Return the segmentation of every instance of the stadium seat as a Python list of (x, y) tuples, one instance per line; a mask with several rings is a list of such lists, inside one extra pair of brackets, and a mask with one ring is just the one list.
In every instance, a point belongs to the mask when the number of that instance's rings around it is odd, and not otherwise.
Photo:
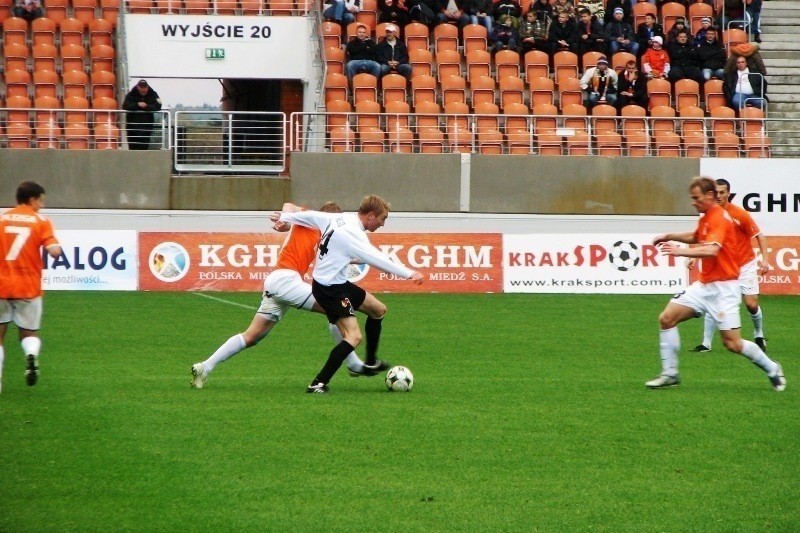
[(416, 49), (420, 49), (429, 50), (429, 30), (426, 25), (416, 22), (411, 23), (407, 24), (403, 30), (404, 32), (406, 45), (409, 51)]
[(664, 79), (652, 79), (647, 82), (647, 90), (649, 98), (649, 107), (651, 110), (655, 107), (661, 106), (672, 107), (672, 102), (671, 97), (672, 91), (672, 87), (670, 82)]
[(116, 77), (113, 72), (101, 71), (93, 71), (91, 75), (91, 94), (93, 98), (98, 98), (103, 97), (110, 98), (114, 98), (116, 94), (115, 88), (116, 86)]
[(6, 128), (7, 147), (11, 149), (25, 149), (30, 148), (33, 136), (33, 130), (29, 125), (20, 123), (9, 123)]
[(113, 46), (113, 42), (112, 38), (114, 27), (111, 22), (103, 18), (92, 19), (89, 24), (90, 46), (101, 45)]
[(555, 75), (554, 80), (556, 84), (560, 84), (561, 80), (565, 78), (579, 78), (578, 69), (578, 57), (575, 53), (568, 51), (558, 51), (553, 56), (553, 62)]
[(264, 3), (262, 0), (240, 0), (242, 15), (248, 15), (252, 16), (265, 14)]
[(500, 50), (495, 55), (494, 59), (496, 67), (495, 68), (495, 76), (499, 83), (504, 78), (509, 76), (520, 77), (520, 57), (517, 52), (510, 50)]
[(464, 51), (465, 55), (467, 55), (474, 50), (487, 50), (487, 41), (488, 33), (485, 26), (478, 24), (467, 24), (462, 31), (463, 35)]
[(34, 46), (32, 50), (33, 60), (33, 71), (44, 70), (55, 72), (57, 69), (56, 62), (57, 64), (58, 51), (54, 45), (43, 43)]
[(348, 100), (348, 91), (349, 83), (347, 77), (343, 74), (339, 74), (334, 72), (330, 72), (326, 74), (324, 89), (325, 87), (325, 100), (326, 104), (332, 100)]
[(3, 31), (2, 33), (4, 46), (16, 44), (27, 46), (27, 42), (28, 22), (24, 19), (16, 17), (9, 17), (3, 23)]
[(770, 157), (770, 140), (766, 128), (766, 124), (764, 112), (760, 109), (751, 107), (745, 107), (739, 111), (741, 126), (742, 141), (744, 145), (744, 149), (746, 157)]
[(660, 157), (681, 157), (681, 141), (680, 137), (677, 133), (669, 131), (657, 131), (654, 136), (654, 143), (656, 155)]
[(566, 106), (576, 104), (583, 105), (583, 93), (580, 84), (580, 80), (576, 78), (562, 78), (558, 84), (559, 104), (559, 108), (563, 111)]
[(90, 51), (91, 71), (96, 71), (101, 70), (110, 72), (114, 72), (115, 56), (115, 49), (109, 45), (99, 44), (91, 47)]
[(525, 53), (524, 61), (526, 81), (530, 84), (532, 79), (539, 78), (545, 78), (549, 77), (550, 70), (549, 63), (549, 57), (547, 53), (536, 50)]
[(64, 131), (64, 142), (67, 149), (89, 149), (90, 133), (88, 126), (81, 124), (70, 124), (65, 126)]
[(421, 153), (442, 153), (444, 144), (444, 136), (440, 129), (439, 120), (440, 108), (438, 104), (432, 101), (424, 101), (415, 106), (416, 131), (419, 143)]
[(431, 76), (424, 75), (420, 75), (412, 78), (411, 82), (412, 104), (415, 108), (422, 102), (437, 102), (436, 86), (437, 88), (436, 79)]
[(54, 21), (58, 25), (63, 20), (67, 18), (68, 0), (47, 0), (45, 7), (45, 13), (46, 17)]
[(645, 22), (645, 16), (648, 14), (652, 14), (657, 20), (658, 16), (656, 4), (652, 4), (646, 1), (639, 1), (633, 5), (632, 15), (634, 19), (633, 28), (637, 29), (639, 25)]
[(32, 105), (31, 99), (27, 96), (16, 95), (14, 96), (7, 96), (6, 101), (6, 123), (9, 128), (13, 125), (29, 125), (30, 121), (30, 115), (29, 111)]
[(654, 137), (658, 135), (661, 132), (675, 132), (675, 118), (676, 114), (674, 108), (666, 106), (656, 106), (650, 109), (651, 119), (651, 130)]
[(661, 21), (664, 33), (667, 35), (672, 28), (677, 18), (686, 18), (687, 14), (685, 6), (679, 2), (672, 1), (662, 4), (660, 9), (661, 13)]
[(473, 78), (470, 82), (470, 99), (473, 109), (477, 109), (478, 106), (483, 103), (495, 104), (495, 94), (496, 84), (494, 78), (487, 76), (480, 76)]
[(28, 60), (30, 53), (30, 51), (27, 45), (14, 42), (7, 44), (3, 46), (4, 65), (4, 71), (9, 72), (15, 70), (28, 71)]
[(451, 76), (462, 77), (461, 66), (461, 56), (457, 51), (449, 50), (443, 50), (436, 53), (437, 71), (437, 78), (440, 83), (445, 78)]
[[(376, 0), (361, 0), (361, 9), (356, 15), (356, 22), (365, 24), (369, 28), (376, 28), (376, 40), (384, 35), (386, 33), (377, 33), (378, 15), (378, 6)], [(270, 0), (270, 7), (272, 8), (275, 0)], [(273, 16), (275, 13), (273, 10)]]
[(238, 8), (238, 0), (216, 0), (212, 3), (215, 9), (215, 14), (220, 15), (235, 15)]
[(88, 115), (89, 103), (87, 98), (75, 96), (76, 97), (65, 98), (63, 104), (65, 110), (65, 124), (88, 124)]
[(350, 114), (352, 111), (352, 107), (350, 103), (344, 100), (331, 100), (326, 103), (326, 111), (329, 115), (326, 115), (328, 129), (343, 127), (349, 127), (350, 119)]
[(384, 105), (384, 109), (387, 114), (386, 121), (386, 127), (387, 131), (396, 130), (400, 128), (409, 128), (410, 112), (410, 107), (408, 103), (404, 101), (392, 101)]
[(405, 77), (399, 74), (387, 74), (381, 78), (382, 94), (382, 101), (385, 106), (389, 102), (394, 102), (398, 101), (405, 102), (407, 97), (407, 90), (406, 92), (407, 81)]
[(128, 11), (131, 13), (148, 14), (152, 12), (154, 7), (152, 0), (128, 0)]
[(470, 126), (469, 108), (464, 102), (452, 102), (444, 106), (446, 129), (446, 137), (448, 146), (451, 152), (456, 153), (471, 153), (473, 145), (473, 133)]
[(736, 123), (735, 119), (736, 115), (735, 111), (731, 108), (724, 106), (719, 106), (710, 112), (711, 128), (714, 138), (723, 133), (736, 133)]
[(73, 17), (83, 22), (84, 26), (88, 26), (91, 21), (95, 19), (95, 13), (97, 5), (95, 0), (71, 0), (72, 6)]
[(727, 107), (727, 101), (724, 92), (722, 80), (712, 79), (706, 81), (703, 88), (706, 111), (710, 114), (712, 110), (718, 107)]
[(592, 111), (591, 128), (592, 134), (594, 138), (594, 144), (597, 155), (609, 157), (615, 157), (622, 156), (622, 137), (617, 131), (618, 127), (617, 110), (612, 105), (600, 104), (593, 107)]
[(381, 125), (381, 106), (376, 101), (370, 100), (363, 100), (365, 101), (358, 102), (355, 107), (356, 115), (356, 129), (359, 133), (364, 130), (373, 128), (380, 129)]
[(37, 123), (35, 130), (35, 147), (39, 148), (56, 149), (60, 148), (62, 136), (62, 130), (55, 115), (51, 113), (49, 120)]
[(470, 81), (475, 78), (483, 76), (483, 77), (487, 77), (491, 76), (491, 54), (484, 50), (473, 50), (467, 54), (466, 58), (467, 72), (467, 81)]
[(395, 128), (388, 130), (386, 134), (388, 145), (388, 151), (392, 153), (412, 153), (414, 150), (414, 134), (409, 128), (396, 126)]
[(48, 96), (43, 96), (35, 98), (34, 102), (34, 120), (37, 133), (40, 127), (47, 127), (58, 123), (58, 116), (60, 107), (60, 103), (56, 97)]
[(106, 97), (98, 97), (92, 99), (92, 125), (103, 124), (117, 124), (119, 115), (117, 111), (120, 107), (119, 103), (114, 98)]
[(611, 59), (611, 66), (619, 75), (624, 69), (625, 71), (626, 66), (629, 61), (636, 61), (636, 56), (628, 52), (621, 51), (614, 54)]
[(56, 43), (55, 38), (57, 26), (55, 21), (46, 17), (40, 17), (33, 20), (31, 24), (32, 44), (34, 47), (39, 44), (44, 44), (55, 45)]
[(433, 74), (433, 55), (429, 50), (424, 49), (409, 50), (409, 63), (412, 68), (411, 78), (422, 74), (430, 76)]
[(475, 106), (475, 126), (477, 137), (477, 148), (479, 153), (498, 155), (503, 153), (503, 136), (499, 128), (499, 109), (497, 105), (493, 103), (481, 103)]
[(518, 155), (525, 155), (533, 153), (533, 131), (529, 116), (530, 112), (524, 104), (510, 104), (503, 110), (506, 115), (505, 120), (506, 147), (509, 154)]
[(449, 103), (459, 102), (463, 103), (466, 102), (466, 81), (464, 78), (455, 76), (450, 76), (442, 80), (441, 86), (442, 96), (442, 101), (445, 108)]
[(62, 74), (71, 70), (85, 71), (85, 57), (86, 51), (83, 46), (75, 45), (67, 45), (61, 47), (61, 70)]
[(684, 107), (689, 106), (700, 107), (700, 89), (699, 85), (696, 81), (689, 79), (681, 79), (676, 81), (674, 85), (675, 105), (676, 109), (680, 110)]
[(444, 139), (444, 135), (441, 130), (432, 128), (424, 128), (417, 133), (420, 153), (443, 153), (445, 144)]
[(64, 73), (62, 77), (63, 95), (64, 98), (68, 98), (76, 96), (81, 97), (87, 97), (87, 88), (89, 85), (89, 77), (84, 71), (69, 71)]
[(434, 48), (438, 58), (438, 54), (443, 51), (458, 51), (458, 38), (459, 32), (456, 26), (449, 24), (439, 24), (434, 27), (433, 33), (434, 43)]
[(329, 129), (330, 147), (331, 152), (341, 153), (342, 152), (355, 152), (355, 132), (348, 127), (338, 127), (338, 128)]
[(370, 100), (377, 102), (378, 100), (378, 93), (377, 91), (378, 81), (376, 77), (370, 74), (364, 73), (354, 75), (352, 83), (353, 95), (353, 100), (356, 105), (361, 101)]
[[(14, 69), (5, 72), (6, 98), (9, 100), (14, 97), (22, 97), (29, 98), (30, 93), (31, 75), (27, 70)], [(9, 104), (7, 103), (8, 107), (14, 107)]]
[(84, 25), (82, 21), (74, 18), (65, 18), (59, 24), (59, 41), (61, 48), (71, 45), (84, 46)]
[(528, 78), (530, 89), (530, 98), (531, 106), (534, 107), (540, 104), (554, 104), (555, 86), (553, 80), (547, 77), (537, 77), (535, 78)]
[(100, 0), (101, 19), (102, 18), (109, 21), (116, 27), (118, 19), (119, 9), (120, 0)]
[(581, 59), (582, 71), (586, 71), (588, 68), (596, 66), (598, 61), (601, 57), (607, 57), (605, 53), (594, 51), (589, 51), (582, 54)]
[(533, 129), (535, 134), (536, 146), (539, 155), (562, 155), (563, 138), (556, 134), (557, 128), (557, 118), (558, 110), (554, 105), (546, 104), (540, 104), (533, 107), (532, 112), (534, 116), (533, 123)]
[(740, 138), (734, 133), (725, 132), (715, 135), (714, 140), (715, 151), (716, 157), (723, 158), (736, 158), (740, 157)]
[(621, 125), (625, 148), (628, 156), (645, 156), (649, 155), (650, 138), (646, 115), (647, 111), (643, 107), (636, 105), (629, 105), (622, 108), (621, 113)]
[(345, 52), (343, 49), (337, 46), (338, 47), (329, 47), (325, 49), (325, 59), (327, 71), (329, 73), (333, 73), (344, 74)]
[(705, 125), (705, 116), (704, 112), (700, 107), (694, 106), (684, 106), (679, 111), (680, 123), (680, 133), (683, 145), (683, 149), (685, 157), (693, 157), (697, 158), (706, 156), (708, 142)]
[(701, 20), (706, 17), (714, 19), (714, 7), (703, 2), (693, 2), (689, 4), (688, 11), (687, 25), (690, 25), (691, 34), (695, 36), (701, 27)]
[(385, 22), (374, 25), (375, 29), (376, 41), (380, 40), (385, 35), (386, 31), (386, 27), (391, 24), (397, 28), (396, 35), (398, 39), (402, 39), (402, 29), (403, 29), (400, 25), (389, 22)]
[[(99, 150), (118, 149), (121, 143), (121, 137), (119, 128), (117, 126), (106, 124), (100, 124), (95, 127), (94, 132), (94, 147)], [(72, 131), (75, 132), (80, 131), (80, 125), (72, 125)]]
[(341, 48), (341, 38), (342, 32), (340, 24), (330, 21), (323, 21), (320, 26), (320, 34), (322, 35), (324, 44), (326, 48)]
[(519, 76), (506, 76), (500, 79), (499, 88), (500, 106), (504, 113), (506, 113), (509, 106), (517, 104), (524, 104), (524, 82)]
[(59, 76), (55, 71), (45, 70), (38, 70), (33, 73), (34, 94), (35, 98), (46, 96), (57, 98), (57, 88), (59, 84)]

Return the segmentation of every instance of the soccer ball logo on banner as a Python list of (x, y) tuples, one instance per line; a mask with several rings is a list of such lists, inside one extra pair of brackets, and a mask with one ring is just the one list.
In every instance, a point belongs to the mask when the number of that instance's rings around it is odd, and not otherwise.
[(638, 265), (640, 261), (640, 256), (638, 247), (632, 242), (627, 240), (620, 240), (613, 245), (609, 254), (609, 261), (618, 271), (629, 271)]

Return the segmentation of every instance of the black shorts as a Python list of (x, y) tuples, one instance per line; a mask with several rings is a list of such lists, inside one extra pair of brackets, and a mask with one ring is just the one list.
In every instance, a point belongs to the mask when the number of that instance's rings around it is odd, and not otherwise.
[(355, 316), (355, 311), (361, 307), (366, 298), (366, 291), (360, 287), (348, 281), (343, 284), (336, 284), (328, 286), (322, 285), (315, 281), (312, 281), (312, 293), (316, 301), (323, 309), (330, 323), (334, 324), (341, 318), (351, 316)]

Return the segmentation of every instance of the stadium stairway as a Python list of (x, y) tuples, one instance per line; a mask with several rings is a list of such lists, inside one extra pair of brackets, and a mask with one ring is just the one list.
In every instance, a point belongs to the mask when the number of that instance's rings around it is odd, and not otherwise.
[(797, 33), (797, 29), (800, 25), (800, 0), (771, 0), (763, 3), (761, 18), (762, 33), (761, 54), (768, 72), (769, 118), (795, 119), (791, 121), (775, 122), (769, 126), (770, 134), (773, 140), (772, 147), (773, 156), (800, 156), (800, 146), (795, 145), (800, 129), (800, 121), (795, 120), (800, 117), (800, 37)]

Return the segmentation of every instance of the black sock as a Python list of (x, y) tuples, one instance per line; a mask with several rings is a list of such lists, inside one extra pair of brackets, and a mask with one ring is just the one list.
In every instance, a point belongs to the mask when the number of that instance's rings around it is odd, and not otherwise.
[(366, 359), (365, 364), (370, 365), (376, 364), (376, 356), (380, 339), (382, 324), (382, 318), (380, 319), (367, 318), (365, 326), (366, 338)]
[(313, 384), (323, 383), (325, 384), (329, 383), (333, 376), (342, 364), (350, 352), (354, 351), (354, 347), (347, 342), (342, 340), (338, 345), (334, 347), (330, 353), (329, 357), (325, 364), (314, 380)]

